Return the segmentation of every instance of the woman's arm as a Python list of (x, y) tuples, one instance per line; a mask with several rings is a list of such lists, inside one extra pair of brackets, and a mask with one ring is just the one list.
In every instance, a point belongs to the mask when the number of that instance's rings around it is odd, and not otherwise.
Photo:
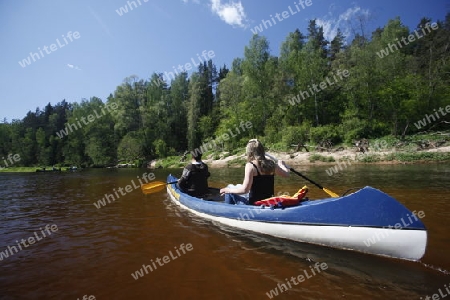
[(249, 192), (251, 188), (253, 181), (253, 172), (254, 168), (252, 164), (248, 163), (247, 163), (245, 167), (245, 171), (244, 180), (242, 186), (235, 188), (230, 188), (226, 187), (221, 189), (220, 192), (221, 194), (228, 193), (241, 194), (245, 194)]
[(275, 173), (280, 176), (284, 177), (288, 177), (290, 173), (290, 172), (289, 168), (285, 165), (284, 161), (280, 160), (279, 159), (275, 169)]

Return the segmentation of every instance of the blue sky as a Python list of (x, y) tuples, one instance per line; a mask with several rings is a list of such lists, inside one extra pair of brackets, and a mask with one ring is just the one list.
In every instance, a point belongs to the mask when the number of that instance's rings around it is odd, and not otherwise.
[[(0, 52), (0, 120), (22, 119), (29, 110), (34, 111), (38, 107), (42, 109), (49, 103), (55, 104), (65, 99), (69, 102), (77, 102), (95, 96), (105, 100), (126, 77), (134, 75), (141, 79), (148, 79), (153, 72), (173, 72), (173, 66), (184, 65), (192, 61), (199, 62), (203, 51), (215, 55), (212, 59), (218, 68), (224, 65), (230, 66), (234, 58), (243, 57), (244, 47), (248, 44), (255, 26), (273, 17), (277, 22), (260, 33), (269, 39), (272, 55), (278, 55), (280, 45), (289, 33), (298, 28), (305, 33), (309, 20), (316, 18), (324, 28), (328, 38), (332, 39), (338, 26), (344, 32), (351, 34), (361, 16), (367, 20), (367, 33), (371, 33), (375, 28), (384, 26), (388, 20), (398, 16), (410, 29), (414, 28), (422, 17), (431, 17), (433, 21), (444, 20), (446, 12), (450, 11), (450, 2), (446, 0), (376, 0), (353, 1), (347, 0), (310, 0), (302, 5), (300, 0), (263, 1), (251, 0), (115, 0), (103, 1), (81, 0), (0, 0), (0, 39), (2, 46)], [(275, 19), (278, 12), (281, 22)]]

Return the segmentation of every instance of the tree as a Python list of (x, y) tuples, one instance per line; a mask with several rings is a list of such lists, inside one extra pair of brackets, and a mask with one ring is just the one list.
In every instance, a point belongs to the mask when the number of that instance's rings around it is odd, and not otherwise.
[(196, 72), (191, 75), (191, 78), (189, 84), (189, 98), (187, 112), (187, 121), (188, 129), (187, 133), (188, 147), (190, 149), (194, 149), (198, 147), (201, 143), (201, 137), (199, 133), (196, 129), (201, 115), (201, 102), (202, 92), (200, 79), (200, 75)]
[(11, 124), (8, 124), (5, 119), (4, 122), (0, 124), (0, 156), (3, 157), (7, 156), (11, 151), (12, 147), (11, 142), (12, 137), (11, 134)]
[[(197, 148), (203, 143), (228, 134), (243, 122), (251, 122), (252, 128), (231, 136), (219, 146), (223, 148), (240, 146), (249, 137), (263, 138), (267, 142), (290, 144), (299, 139), (332, 137), (337, 141), (341, 139), (348, 142), (355, 138), (379, 137), (389, 133), (397, 135), (417, 130), (410, 124), (450, 104), (450, 13), (414, 42), (404, 42), (412, 32), (396, 17), (368, 35), (366, 23), (370, 16), (366, 11), (362, 11), (351, 23), (353, 39), (346, 45), (345, 37), (339, 29), (330, 44), (324, 37), (324, 31), (314, 19), (309, 22), (306, 36), (297, 29), (287, 35), (280, 47), (280, 57), (271, 56), (268, 38), (254, 34), (243, 50), (243, 57), (234, 58), (229, 71), (225, 65), (217, 70), (212, 60), (202, 62), (190, 76), (185, 72), (179, 73), (168, 85), (162, 73), (153, 72), (148, 80), (141, 80), (135, 76), (127, 77), (107, 99), (106, 104), (116, 109), (102, 113), (105, 106), (100, 98), (83, 99), (78, 103), (68, 103), (64, 100), (53, 106), (50, 102), (43, 108), (28, 112), (23, 119), (0, 123), (0, 155), (19, 154), (21, 158), (19, 165), (69, 164), (87, 166), (103, 166), (113, 164), (119, 160), (150, 159)], [(415, 29), (421, 32), (430, 27), (431, 19), (422, 18)], [(336, 79), (342, 71), (349, 72), (349, 77)], [(95, 116), (89, 122), (85, 122), (89, 115)], [(326, 83), (324, 88), (318, 86), (322, 83)], [(338, 131), (342, 138), (336, 137)]]
[(113, 117), (111, 114), (112, 109), (107, 109), (100, 98), (93, 97), (89, 100), (82, 100), (80, 104), (75, 104), (71, 113), (68, 118), (67, 126), (72, 126), (72, 131), (67, 133), (68, 141), (64, 148), (64, 154), (66, 159), (66, 163), (78, 165), (81, 164), (97, 166), (104, 166), (113, 164), (116, 160), (117, 156), (117, 149), (115, 141)]
[(143, 159), (143, 148), (140, 136), (135, 132), (129, 132), (123, 137), (118, 146), (118, 157), (119, 161), (131, 162)]
[(270, 56), (268, 39), (255, 34), (250, 41), (249, 45), (244, 48), (244, 59), (242, 63), (242, 67), (244, 79), (243, 84), (243, 94), (244, 100), (241, 106), (246, 115), (245, 120), (249, 120), (253, 125), (256, 135), (263, 135), (267, 120), (273, 109), (272, 105), (273, 101), (268, 95), (271, 86), (271, 75), (267, 68)]
[[(139, 109), (142, 121), (142, 129), (138, 131), (142, 134), (144, 142), (144, 153), (147, 158), (153, 158), (155, 155), (155, 151), (153, 142), (157, 139), (162, 139), (167, 140), (169, 137), (169, 110), (172, 100), (169, 96), (170, 92), (166, 82), (162, 80), (162, 74), (158, 74), (154, 73), (151, 78), (150, 82), (146, 82), (143, 86), (145, 86), (145, 94), (144, 101)], [(159, 82), (159, 84), (154, 84), (155, 82)]]
[(122, 85), (118, 86), (114, 94), (114, 101), (118, 106), (117, 112), (115, 114), (115, 129), (118, 133), (120, 138), (130, 131), (136, 131), (140, 129), (142, 124), (141, 120), (140, 107), (144, 101), (144, 91), (142, 82), (139, 82), (137, 76), (130, 76), (125, 79)]
[(330, 52), (329, 50), (330, 56), (330, 61), (334, 61), (339, 53), (344, 49), (345, 39), (345, 37), (339, 28), (336, 35), (333, 39), (330, 44)]
[(170, 92), (170, 104), (168, 108), (168, 125), (170, 132), (167, 140), (168, 146), (173, 148), (179, 151), (183, 151), (187, 149), (187, 104), (189, 88), (189, 81), (187, 72), (183, 72), (178, 74), (171, 83)]
[(325, 40), (323, 28), (322, 26), (317, 26), (316, 21), (316, 19), (309, 21), (308, 32), (308, 41), (310, 44), (313, 50), (318, 52), (321, 58), (326, 58), (327, 56), (327, 49), (328, 41)]

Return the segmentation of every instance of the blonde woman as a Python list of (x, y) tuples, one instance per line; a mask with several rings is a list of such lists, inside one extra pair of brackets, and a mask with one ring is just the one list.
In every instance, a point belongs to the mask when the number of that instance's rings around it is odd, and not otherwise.
[[(289, 176), (289, 170), (282, 160), (278, 160), (278, 164), (266, 158), (264, 148), (261, 142), (256, 139), (251, 139), (246, 146), (246, 150), (247, 162), (245, 166), (245, 172), (243, 184), (235, 188), (226, 187), (221, 189), (220, 193), (225, 195), (225, 203), (234, 204), (247, 204), (252, 205), (257, 201), (272, 197), (274, 194), (274, 175), (276, 174), (285, 177)], [(240, 195), (248, 193), (250, 194), (248, 199)]]

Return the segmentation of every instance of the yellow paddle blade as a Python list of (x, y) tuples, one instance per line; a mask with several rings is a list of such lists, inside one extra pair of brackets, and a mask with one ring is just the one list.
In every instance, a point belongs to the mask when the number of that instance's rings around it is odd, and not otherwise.
[(158, 192), (164, 190), (167, 184), (168, 183), (157, 181), (142, 185), (141, 188), (142, 192), (145, 194), (157, 193)]
[(339, 195), (325, 188), (323, 188), (323, 192), (324, 191), (332, 197), (340, 197)]

